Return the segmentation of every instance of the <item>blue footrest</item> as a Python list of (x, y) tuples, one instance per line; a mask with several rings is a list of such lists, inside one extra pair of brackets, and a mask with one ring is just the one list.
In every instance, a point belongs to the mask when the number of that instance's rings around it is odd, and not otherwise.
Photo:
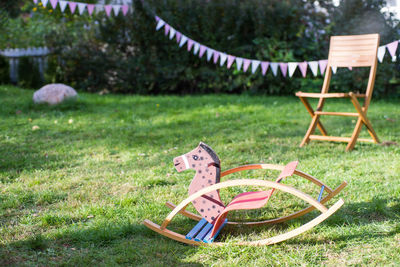
[(196, 241), (202, 241), (206, 243), (212, 243), (214, 240), (218, 235), (222, 228), (226, 225), (227, 221), (227, 218), (218, 230), (213, 238), (210, 238), (211, 233), (214, 225), (208, 222), (204, 219), (201, 219), (196, 225), (186, 236), (186, 239), (192, 240), (193, 239)]

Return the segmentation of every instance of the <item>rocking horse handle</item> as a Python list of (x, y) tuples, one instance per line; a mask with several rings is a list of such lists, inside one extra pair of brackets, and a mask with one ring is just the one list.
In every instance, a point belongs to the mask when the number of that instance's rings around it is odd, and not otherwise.
[(274, 182), (262, 180), (244, 179), (242, 180), (231, 180), (219, 183), (202, 189), (195, 193), (191, 195), (183, 201), (171, 211), (162, 224), (160, 228), (163, 230), (167, 227), (170, 222), (176, 215), (179, 211), (183, 209), (192, 201), (210, 192), (224, 188), (238, 186), (263, 186), (272, 188), (280, 190), (284, 192), (289, 193), (307, 202), (316, 208), (324, 214), (328, 209), (323, 205), (319, 202), (308, 195), (292, 187)]

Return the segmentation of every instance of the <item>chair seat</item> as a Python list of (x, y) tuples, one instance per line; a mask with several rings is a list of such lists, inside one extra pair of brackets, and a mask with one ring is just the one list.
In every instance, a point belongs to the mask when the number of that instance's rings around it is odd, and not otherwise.
[[(349, 98), (351, 93), (306, 93), (299, 91), (301, 92), (297, 92), (295, 95), (299, 97), (320, 98), (347, 98), (345, 97)], [(358, 98), (361, 98), (366, 96), (365, 94), (353, 93), (354, 96)]]

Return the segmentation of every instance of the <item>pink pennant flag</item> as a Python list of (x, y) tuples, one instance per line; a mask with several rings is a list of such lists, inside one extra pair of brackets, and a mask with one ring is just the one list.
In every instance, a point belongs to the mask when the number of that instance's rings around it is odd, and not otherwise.
[(74, 14), (77, 4), (76, 2), (68, 2), (71, 13)]
[(111, 15), (112, 5), (105, 5), (104, 8), (105, 11), (107, 16), (109, 17)]
[(231, 55), (228, 55), (227, 62), (227, 67), (229, 70), (235, 60), (236, 57)]
[(393, 41), (395, 42), (392, 42), (386, 45), (387, 48), (389, 52), (392, 57), (392, 61), (395, 61), (396, 59), (396, 52), (398, 45), (398, 41)]
[(169, 26), (171, 25), (165, 24), (164, 28), (165, 30), (165, 35), (168, 35), (169, 32), (171, 27)]
[(214, 64), (217, 64), (220, 53), (218, 51), (214, 51), (213, 54), (213, 60)]
[(176, 35), (175, 33), (177, 43), (179, 44), (181, 39), (182, 35), (180, 32), (176, 32)]
[(160, 19), (160, 17), (156, 16), (155, 15), (155, 19), (157, 23), (158, 23), (158, 22)]
[(91, 15), (92, 15), (93, 11), (94, 11), (95, 5), (93, 4), (87, 4), (88, 14)]
[(281, 62), (280, 64), (279, 62), (280, 69), (283, 76), (284, 77), (286, 77), (288, 66), (288, 64), (283, 62)]
[(325, 74), (325, 70), (327, 66), (328, 62), (328, 60), (320, 60), (318, 61), (319, 65), (321, 74), (323, 75)]
[(205, 47), (207, 46), (201, 45), (200, 44), (199, 58), (203, 58), (202, 57), (204, 54), (207, 48)]
[(251, 60), (247, 59), (244, 59), (243, 62), (243, 70), (245, 73), (248, 69), (251, 63)]
[(129, 10), (129, 6), (127, 5), (122, 5), (122, 12), (124, 16), (126, 16)]
[(265, 75), (267, 71), (269, 66), (269, 62), (261, 62), (261, 65), (262, 75)]
[(51, 5), (53, 9), (56, 9), (58, 1), (59, 0), (50, 0)]
[(306, 77), (308, 63), (305, 61), (303, 62), (298, 63), (298, 66), (301, 72), (303, 77)]
[(38, 0), (33, 0), (34, 4), (37, 4), (38, 2)]
[(194, 44), (194, 41), (192, 39), (188, 39), (187, 44), (187, 51), (191, 51), (192, 48)]
[(112, 5), (112, 6), (114, 13), (115, 16), (118, 16), (121, 6), (119, 5)]

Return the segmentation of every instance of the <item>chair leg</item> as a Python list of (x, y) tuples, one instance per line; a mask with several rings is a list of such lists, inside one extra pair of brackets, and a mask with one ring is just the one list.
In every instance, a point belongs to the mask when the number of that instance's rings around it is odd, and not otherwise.
[(360, 117), (365, 125), (366, 125), (368, 131), (375, 143), (380, 143), (379, 139), (376, 134), (371, 124), (366, 115), (366, 114), (360, 105), (353, 93), (350, 93), (351, 100), (355, 108), (360, 115)]
[(319, 117), (318, 115), (314, 115), (311, 122), (309, 127), (300, 145), (300, 147), (302, 147), (310, 141), (309, 137), (313, 134), (318, 123)]
[(358, 118), (358, 119), (352, 135), (350, 140), (346, 148), (346, 151), (350, 151), (353, 150), (357, 140), (363, 124), (361, 117)]
[[(302, 97), (299, 97), (301, 101), (302, 102), (309, 113), (311, 117), (314, 117), (314, 111), (309, 103), (306, 98)], [(317, 126), (319, 130), (320, 130), (322, 135), (327, 136), (328, 134), (324, 127), (320, 121), (318, 121)]]

